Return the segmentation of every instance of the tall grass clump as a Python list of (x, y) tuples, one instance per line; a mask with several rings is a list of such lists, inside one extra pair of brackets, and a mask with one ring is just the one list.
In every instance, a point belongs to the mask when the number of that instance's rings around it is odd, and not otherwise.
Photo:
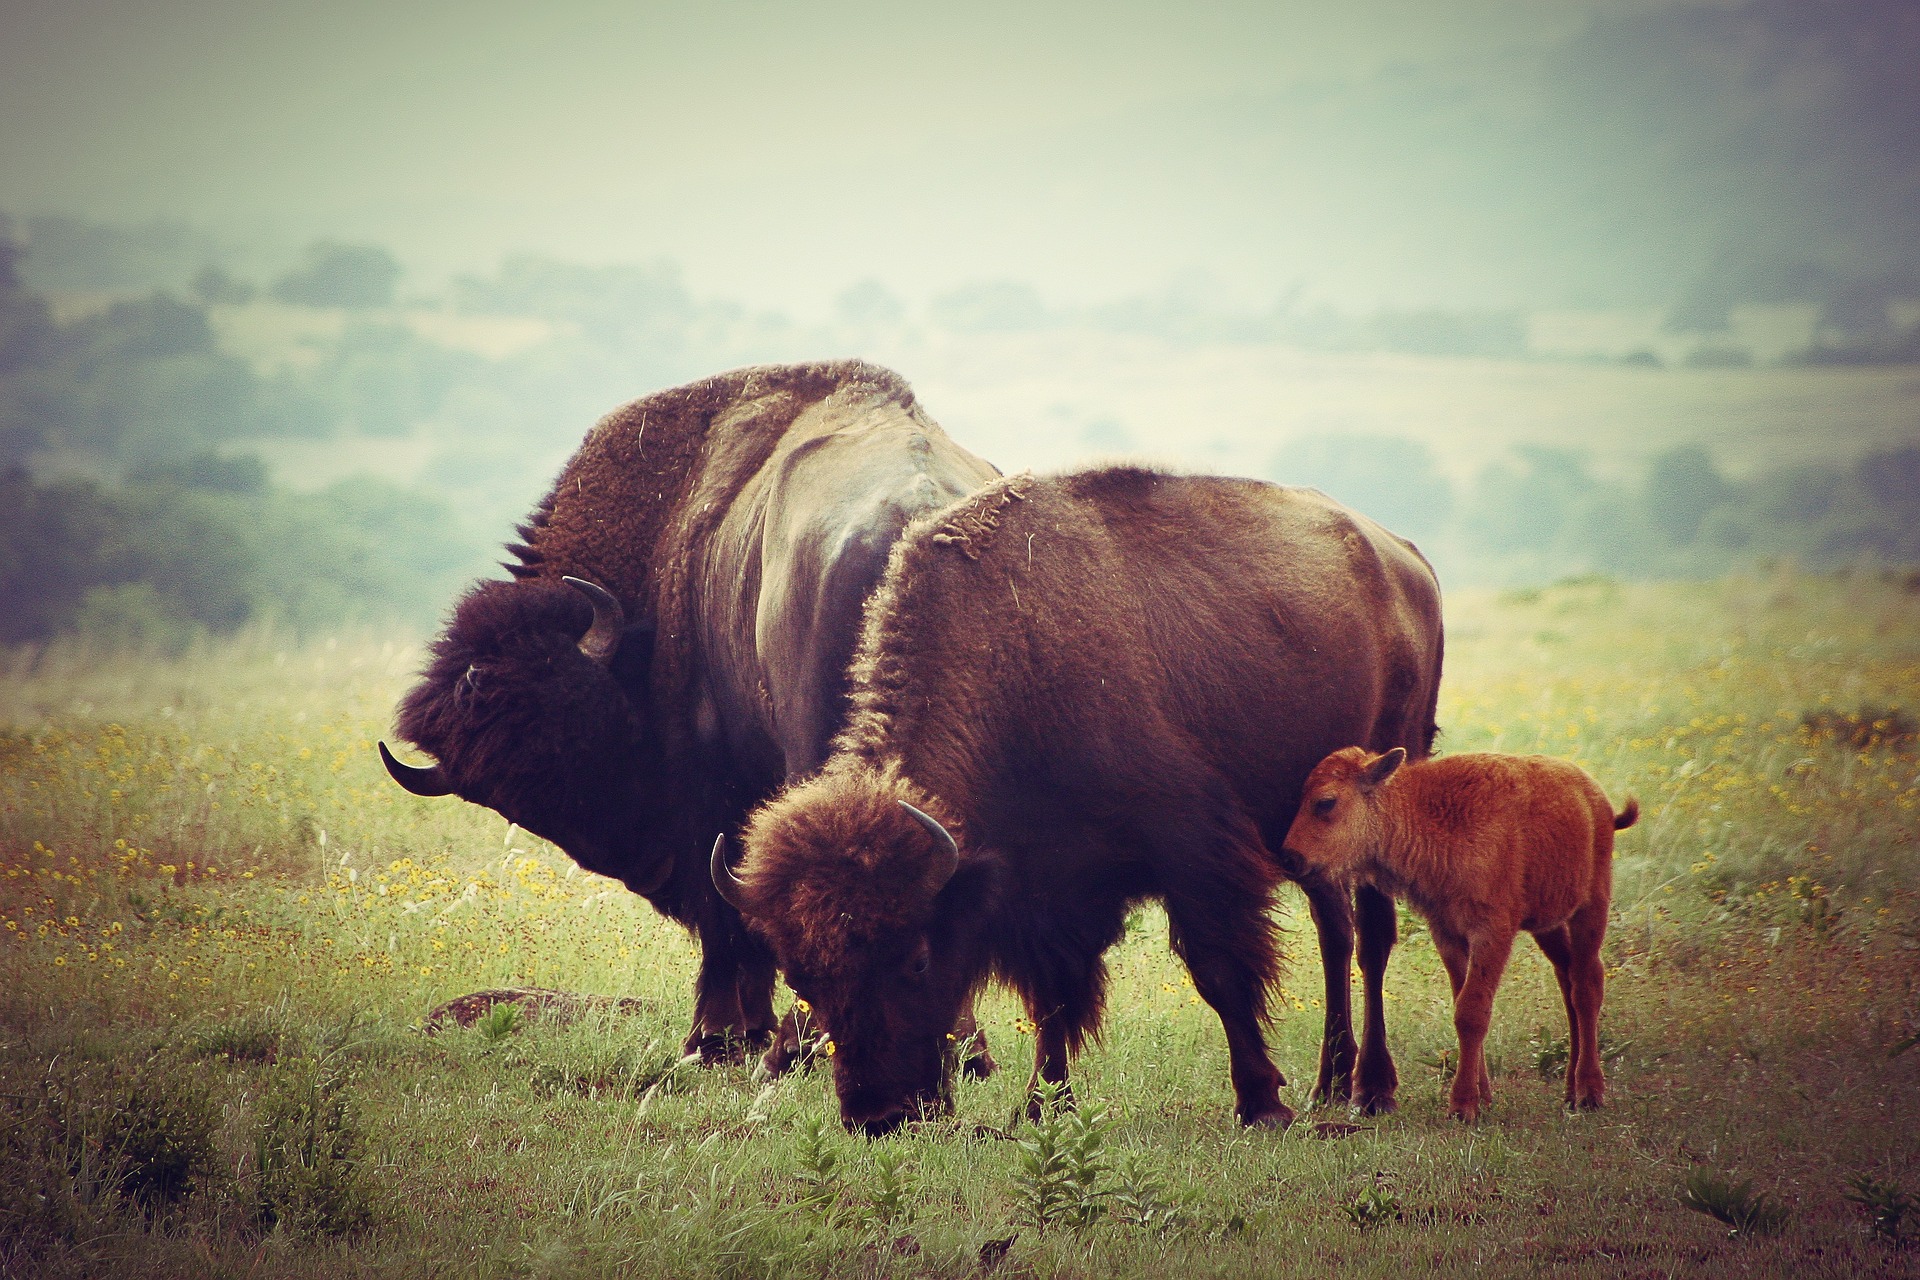
[(348, 1077), (326, 1061), (304, 1058), (281, 1063), (271, 1073), (256, 1114), (254, 1213), (261, 1225), (300, 1237), (345, 1235), (366, 1228), (374, 1219), (371, 1191), (363, 1170), (365, 1137)]

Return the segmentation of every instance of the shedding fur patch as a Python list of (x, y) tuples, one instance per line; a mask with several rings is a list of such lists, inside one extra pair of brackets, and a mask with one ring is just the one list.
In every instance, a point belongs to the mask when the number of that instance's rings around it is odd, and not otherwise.
[(1024, 500), (1026, 488), (1033, 482), (1031, 472), (1022, 472), (991, 483), (949, 508), (937, 529), (931, 536), (931, 542), (956, 546), (969, 559), (978, 560), (997, 532), (1004, 509), (1013, 501)]

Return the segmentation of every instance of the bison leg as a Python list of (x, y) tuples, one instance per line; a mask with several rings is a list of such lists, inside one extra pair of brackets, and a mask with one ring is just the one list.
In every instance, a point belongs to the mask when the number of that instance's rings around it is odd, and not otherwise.
[(1348, 1102), (1351, 1092), (1351, 1080), (1356, 1057), (1356, 1046), (1351, 1024), (1350, 973), (1354, 941), (1354, 928), (1351, 900), (1343, 888), (1331, 881), (1311, 873), (1298, 881), (1307, 898), (1318, 939), (1323, 968), (1325, 991), (1325, 1017), (1318, 1075), (1312, 1097), (1315, 1102)]
[(990, 1052), (984, 1031), (980, 1028), (975, 1013), (975, 996), (969, 995), (961, 1010), (952, 1034), (960, 1052), (960, 1066), (964, 1074), (973, 1079), (987, 1079), (998, 1067)]
[(1364, 1010), (1364, 1028), (1356, 1072), (1356, 1106), (1371, 1115), (1396, 1110), (1397, 1072), (1388, 1046), (1384, 1010), (1384, 974), (1397, 938), (1397, 915), (1391, 897), (1365, 884), (1355, 891)]
[[(696, 982), (694, 1024), (683, 1046), (684, 1053), (698, 1054), (703, 1065), (734, 1065), (744, 1061), (748, 1049), (762, 1044), (773, 1028), (771, 997), (773, 965), (762, 944), (748, 936), (736, 921), (702, 924), (698, 931), (703, 949)], [(743, 992), (754, 992), (750, 999), (755, 1008), (743, 1008)]]
[(1073, 1099), (1068, 1080), (1069, 1045), (1070, 1037), (1069, 1029), (1057, 1003), (1050, 1008), (1030, 996), (1026, 1001), (1028, 1018), (1035, 1024), (1035, 1062), (1028, 1089), (1028, 1118), (1037, 1123), (1044, 1117), (1039, 1087), (1043, 1081), (1058, 1087), (1058, 1105), (1071, 1106)]
[(1244, 1125), (1283, 1128), (1292, 1123), (1293, 1113), (1279, 1098), (1278, 1088), (1285, 1081), (1272, 1062), (1261, 1028), (1266, 1016), (1265, 993), (1277, 966), (1270, 924), (1263, 910), (1251, 913), (1221, 909), (1231, 896), (1209, 896), (1207, 907), (1181, 897), (1168, 897), (1168, 907), (1173, 947), (1186, 963), (1198, 992), (1220, 1017), (1228, 1042), (1231, 1080), (1236, 1094), (1236, 1115)]

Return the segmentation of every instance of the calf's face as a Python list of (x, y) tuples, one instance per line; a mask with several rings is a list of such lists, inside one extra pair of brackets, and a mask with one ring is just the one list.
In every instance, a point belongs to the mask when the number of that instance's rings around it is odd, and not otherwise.
[(1382, 829), (1374, 803), (1374, 793), (1404, 762), (1406, 751), (1398, 747), (1376, 756), (1357, 746), (1335, 751), (1316, 765), (1304, 785), (1301, 804), (1283, 843), (1284, 850), (1312, 868), (1338, 877), (1349, 873), (1369, 855), (1378, 852)]

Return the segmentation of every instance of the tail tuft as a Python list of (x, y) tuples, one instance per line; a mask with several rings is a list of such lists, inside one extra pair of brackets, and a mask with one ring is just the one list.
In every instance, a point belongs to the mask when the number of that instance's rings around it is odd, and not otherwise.
[(1613, 818), (1613, 826), (1615, 830), (1622, 830), (1633, 826), (1638, 820), (1640, 811), (1636, 797), (1629, 796), (1622, 811)]

